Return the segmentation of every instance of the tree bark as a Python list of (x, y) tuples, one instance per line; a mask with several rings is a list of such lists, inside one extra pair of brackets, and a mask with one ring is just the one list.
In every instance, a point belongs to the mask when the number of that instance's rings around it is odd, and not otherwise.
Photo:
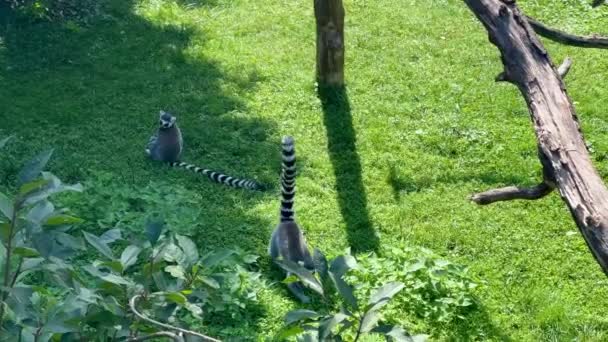
[(322, 85), (331, 86), (342, 86), (344, 83), (344, 19), (345, 13), (342, 0), (314, 0), (314, 9), (316, 21), (316, 44), (317, 48), (316, 65), (316, 72), (317, 82)]
[(604, 271), (608, 276), (608, 190), (593, 166), (577, 123), (575, 111), (561, 78), (552, 63), (545, 49), (525, 17), (517, 7), (514, 0), (464, 0), (488, 31), (490, 40), (500, 51), (505, 70), (505, 79), (517, 86), (526, 100), (534, 126), (539, 148), (539, 152), (546, 176), (552, 179), (569, 209), (578, 227), (594, 256)]

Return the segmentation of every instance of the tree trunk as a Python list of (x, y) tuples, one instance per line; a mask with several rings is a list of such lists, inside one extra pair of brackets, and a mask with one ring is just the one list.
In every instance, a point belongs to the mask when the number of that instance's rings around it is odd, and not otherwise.
[(314, 0), (314, 7), (316, 22), (316, 44), (317, 48), (316, 69), (317, 80), (320, 85), (335, 86), (342, 86), (344, 82), (344, 18), (345, 14), (342, 0)]
[(505, 70), (503, 78), (517, 86), (526, 100), (534, 126), (539, 146), (539, 151), (545, 170), (554, 181), (557, 189), (570, 210), (575, 221), (594, 256), (604, 271), (608, 276), (608, 190), (593, 166), (580, 131), (573, 105), (565, 90), (565, 87), (543, 46), (525, 17), (517, 7), (514, 0), (464, 0), (488, 31), (490, 40), (500, 51)]

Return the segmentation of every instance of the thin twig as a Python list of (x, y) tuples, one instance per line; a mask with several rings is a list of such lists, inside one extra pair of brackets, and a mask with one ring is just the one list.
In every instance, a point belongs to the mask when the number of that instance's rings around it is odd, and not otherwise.
[(159, 337), (165, 337), (173, 339), (174, 342), (184, 342), (184, 338), (181, 336), (177, 334), (171, 332), (167, 332), (163, 331), (164, 332), (159, 332), (152, 334), (140, 337), (137, 337), (128, 339), (129, 342), (136, 342), (143, 341)]
[(203, 341), (208, 342), (221, 342), (221, 341), (199, 333), (177, 327), (154, 320), (148, 317), (137, 311), (136, 306), (137, 300), (143, 297), (140, 295), (134, 295), (129, 302), (130, 309), (140, 319), (162, 328), (177, 331), (186, 334), (196, 336), (202, 338)]

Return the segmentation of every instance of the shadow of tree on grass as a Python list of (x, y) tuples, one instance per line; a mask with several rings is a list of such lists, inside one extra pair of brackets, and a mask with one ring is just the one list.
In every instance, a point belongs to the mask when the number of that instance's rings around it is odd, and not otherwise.
[[(15, 172), (25, 159), (44, 149), (55, 148), (55, 155), (48, 168), (67, 182), (104, 183), (98, 179), (100, 173), (116, 187), (116, 202), (93, 190), (70, 201), (74, 212), (87, 220), (82, 229), (100, 232), (99, 221), (111, 226), (134, 214), (133, 223), (161, 208), (188, 216), (182, 220), (174, 220), (173, 230), (193, 237), (204, 252), (221, 247), (237, 247), (260, 254), (264, 253), (268, 239), (266, 228), (272, 223), (247, 211), (267, 195), (259, 193), (237, 190), (210, 182), (205, 178), (148, 161), (144, 156), (143, 149), (156, 124), (159, 109), (174, 111), (184, 133), (185, 147), (184, 160), (236, 176), (253, 177), (265, 183), (274, 183), (279, 165), (278, 141), (268, 141), (275, 124), (251, 115), (241, 97), (253, 89), (260, 78), (252, 65), (243, 65), (244, 72), (237, 75), (226, 75), (219, 64), (205, 57), (204, 51), (189, 52), (193, 47), (205, 45), (205, 33), (194, 26), (158, 24), (136, 13), (134, 0), (109, 0), (103, 2), (104, 15), (87, 27), (72, 23), (26, 22), (4, 14), (0, 20), (0, 106), (0, 136), (15, 134), (17, 138), (7, 149), (0, 163), (0, 178), (12, 183)], [(256, 316), (240, 332), (241, 336), (255, 336), (258, 319), (266, 314), (262, 306), (252, 308)], [(130, 229), (134, 232), (144, 227), (133, 225)], [(144, 190), (132, 194), (132, 188)]]
[(333, 166), (340, 209), (343, 218), (346, 224), (349, 244), (355, 252), (377, 251), (379, 242), (368, 212), (366, 192), (363, 184), (361, 163), (356, 146), (356, 134), (353, 126), (351, 110), (346, 88), (333, 88), (319, 87), (318, 93), (321, 100), (324, 114), (324, 122), (327, 132), (329, 155)]

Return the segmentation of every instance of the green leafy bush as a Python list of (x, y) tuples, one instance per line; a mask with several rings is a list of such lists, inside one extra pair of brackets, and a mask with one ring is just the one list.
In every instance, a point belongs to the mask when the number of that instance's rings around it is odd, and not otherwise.
[[(319, 250), (314, 250), (315, 274), (298, 264), (283, 260), (278, 260), (277, 264), (287, 272), (296, 275), (283, 281), (287, 283), (298, 281), (321, 296), (325, 305), (323, 311), (304, 310), (300, 309), (289, 312), (285, 318), (285, 327), (277, 338), (282, 340), (296, 335), (298, 341), (341, 341), (345, 340), (358, 341), (365, 335), (380, 335), (391, 341), (402, 341), (413, 342), (426, 340), (426, 335), (418, 335), (412, 336), (400, 327), (383, 322), (382, 309), (405, 287), (404, 283), (397, 281), (387, 282), (375, 288), (366, 296), (357, 296), (353, 288), (345, 279), (348, 273), (359, 268), (356, 260), (350, 253), (339, 256), (328, 262), (323, 254)], [(362, 305), (361, 297), (367, 299), (366, 305)]]
[[(466, 268), (442, 259), (429, 250), (422, 248), (411, 248), (409, 249), (392, 249), (383, 253), (383, 258), (373, 254), (359, 257), (360, 267), (354, 270), (347, 278), (350, 283), (357, 284), (356, 292), (363, 296), (369, 295), (373, 290), (381, 284), (392, 281), (399, 281), (405, 285), (404, 289), (396, 296), (393, 307), (405, 308), (408, 312), (431, 322), (447, 323), (457, 319), (465, 319), (464, 314), (476, 304), (472, 292), (477, 285), (468, 273)], [(392, 311), (389, 307), (388, 314), (394, 317), (402, 316), (401, 312)]]
[[(57, 209), (48, 199), (53, 195), (67, 191), (82, 191), (81, 185), (65, 185), (54, 175), (42, 171), (52, 155), (52, 151), (46, 151), (27, 163), (19, 174), (16, 195), (12, 197), (0, 193), (0, 280), (2, 284), (0, 295), (0, 341), (96, 340), (100, 341), (128, 339), (143, 334), (155, 334), (159, 327), (167, 337), (186, 330), (178, 327), (190, 320), (204, 321), (211, 314), (237, 319), (258, 299), (256, 289), (262, 286), (259, 274), (248, 270), (258, 257), (233, 250), (216, 251), (200, 256), (196, 244), (185, 236), (166, 231), (162, 222), (151, 221), (146, 224), (145, 236), (124, 236), (120, 229), (110, 229), (99, 236), (74, 228), (83, 221), (62, 209)], [(0, 148), (6, 144), (9, 139), (1, 139)], [(203, 335), (189, 331), (190, 335)], [(159, 322), (170, 322), (171, 326)]]

